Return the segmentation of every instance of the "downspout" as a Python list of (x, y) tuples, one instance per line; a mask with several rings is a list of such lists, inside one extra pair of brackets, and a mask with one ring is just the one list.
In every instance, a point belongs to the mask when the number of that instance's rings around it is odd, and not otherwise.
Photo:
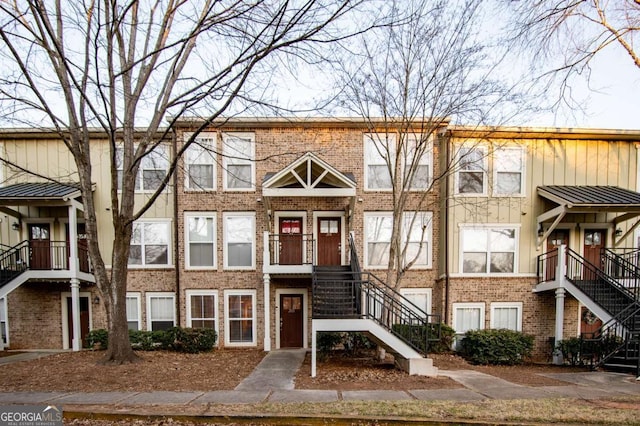
[[(180, 265), (178, 237), (179, 236), (178, 215), (178, 168), (174, 169), (173, 182), (174, 185), (173, 194), (174, 236), (174, 250), (175, 268), (176, 308), (176, 324), (181, 327), (181, 312), (180, 305), (181, 307), (180, 286)], [(172, 139), (174, 157), (177, 152), (177, 137), (175, 129), (172, 126)]]
[(450, 273), (449, 268), (449, 219), (450, 197), (450, 187), (451, 165), (450, 141), (450, 137), (448, 137), (449, 131), (447, 130), (443, 137), (446, 146), (445, 153), (447, 169), (445, 179), (445, 188), (444, 231), (444, 250), (445, 254), (444, 258), (445, 266), (444, 264), (445, 284), (445, 296), (444, 323), (449, 325), (449, 311), (450, 289), (450, 284), (449, 277)]

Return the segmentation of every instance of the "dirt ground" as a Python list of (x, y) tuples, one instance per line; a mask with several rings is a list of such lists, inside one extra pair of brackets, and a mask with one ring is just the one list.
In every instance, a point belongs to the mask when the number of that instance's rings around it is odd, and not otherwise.
[[(162, 351), (152, 352), (138, 352), (141, 361), (133, 364), (117, 366), (97, 364), (103, 355), (100, 351), (66, 352), (30, 361), (19, 362), (0, 366), (0, 391), (146, 391), (160, 390), (173, 391), (205, 391), (233, 389), (250, 373), (265, 355), (264, 351), (247, 349), (238, 350), (225, 349), (203, 354), (183, 354)], [(337, 351), (333, 356), (318, 364), (317, 377), (310, 378), (310, 354), (296, 376), (296, 389), (307, 389), (368, 390), (383, 389), (397, 390), (458, 388), (462, 386), (445, 376), (434, 378), (408, 375), (394, 366), (389, 356), (383, 363), (370, 356), (350, 358)], [(435, 366), (442, 370), (472, 369), (497, 376), (512, 382), (531, 386), (564, 385), (568, 383), (540, 376), (538, 373), (576, 371), (576, 368), (534, 364), (527, 364), (519, 366), (472, 366), (459, 356), (447, 355), (433, 355)]]

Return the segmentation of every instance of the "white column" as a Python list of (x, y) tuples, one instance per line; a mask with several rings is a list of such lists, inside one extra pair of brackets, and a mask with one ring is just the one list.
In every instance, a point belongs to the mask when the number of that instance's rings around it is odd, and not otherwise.
[[(555, 331), (555, 342), (556, 346), (563, 338), (564, 305), (566, 292), (564, 288), (558, 288), (555, 293), (556, 301)], [(557, 365), (563, 365), (563, 358), (562, 354), (558, 349), (554, 349), (553, 356), (553, 363)]]
[(81, 340), (80, 317), (80, 304), (79, 300), (80, 298), (79, 291), (80, 283), (78, 279), (72, 277), (71, 281), (72, 317), (72, 334), (73, 332), (72, 347), (73, 351), (79, 351), (81, 348)]
[(68, 207), (69, 211), (68, 215), (69, 217), (69, 258), (68, 262), (69, 270), (74, 277), (77, 276), (78, 268), (78, 251), (77, 238), (78, 240), (77, 231), (77, 211), (75, 205), (71, 205)]
[(264, 292), (264, 350), (269, 352), (271, 349), (270, 326), (270, 275), (265, 273), (263, 276)]
[(311, 377), (316, 377), (317, 354), (316, 353), (316, 336), (317, 334), (316, 329), (316, 325), (314, 320), (312, 320), (312, 333), (311, 356)]

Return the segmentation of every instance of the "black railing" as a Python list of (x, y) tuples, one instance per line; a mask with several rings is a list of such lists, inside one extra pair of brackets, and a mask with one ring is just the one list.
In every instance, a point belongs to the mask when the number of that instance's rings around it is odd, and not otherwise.
[(314, 248), (314, 240), (312, 234), (269, 234), (269, 252), (271, 265), (309, 265), (315, 263)]
[(622, 286), (626, 288), (633, 295), (636, 300), (640, 300), (640, 267), (638, 266), (639, 254), (638, 249), (612, 249), (606, 248), (601, 251), (602, 268), (606, 274), (612, 277)]
[(558, 264), (558, 248), (551, 251), (537, 256), (537, 271), (538, 284), (545, 282), (554, 281), (556, 278), (556, 272)]

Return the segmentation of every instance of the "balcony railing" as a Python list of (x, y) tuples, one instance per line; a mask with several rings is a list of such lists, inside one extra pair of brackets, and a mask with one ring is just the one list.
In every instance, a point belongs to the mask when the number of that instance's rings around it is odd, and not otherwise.
[[(69, 242), (63, 241), (33, 240), (35, 241), (24, 241), (15, 246), (2, 251), (0, 258), (0, 269), (7, 271), (40, 270), (69, 270), (69, 255), (70, 251)], [(91, 268), (87, 247), (85, 243), (79, 241), (78, 248), (78, 265), (80, 272), (91, 273)]]
[(313, 234), (268, 234), (268, 243), (269, 265), (289, 266), (304, 265), (311, 265), (315, 262)]

